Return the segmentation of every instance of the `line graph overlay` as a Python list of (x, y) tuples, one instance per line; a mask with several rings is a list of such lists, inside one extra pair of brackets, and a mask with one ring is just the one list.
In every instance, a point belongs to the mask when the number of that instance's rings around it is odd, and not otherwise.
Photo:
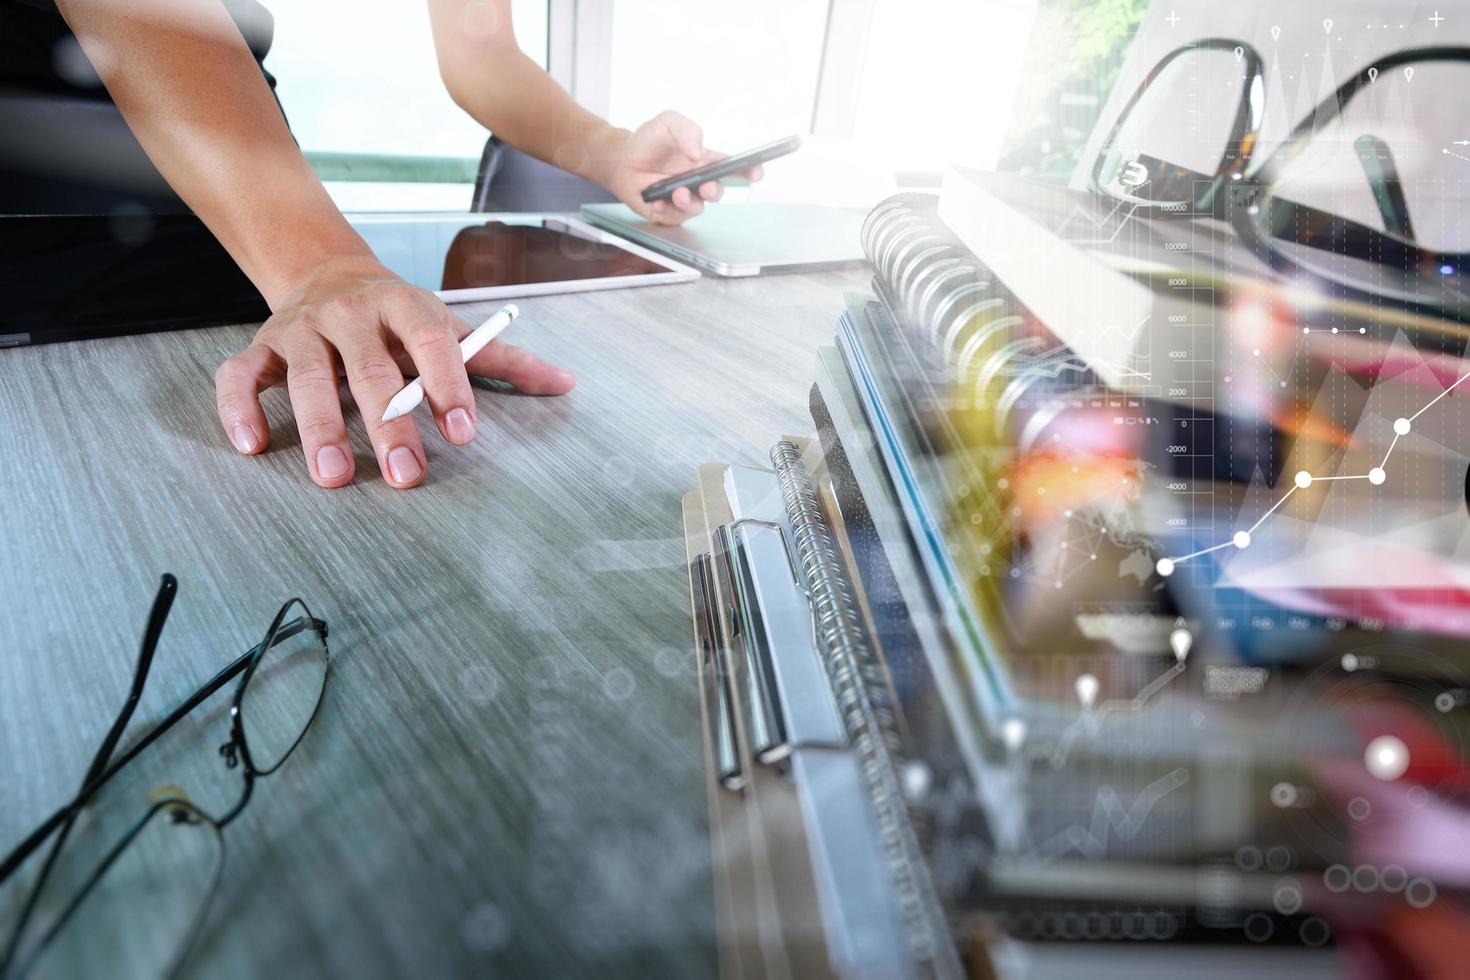
[(1148, 785), (1127, 805), (1111, 785), (1099, 785), (1093, 804), (1092, 812), (1086, 826), (1080, 823), (1067, 827), (1038, 845), (1035, 850), (1039, 856), (1055, 858), (1075, 850), (1091, 860), (1105, 858), (1110, 840), (1130, 841), (1137, 836), (1160, 801), (1189, 782), (1189, 772), (1183, 768), (1176, 768)]
[(1065, 764), (1073, 746), (1079, 737), (1085, 733), (1095, 738), (1101, 731), (1109, 715), (1141, 712), (1154, 697), (1185, 670), (1185, 663), (1180, 661), (1149, 683), (1134, 698), (1123, 700), (1110, 700), (1094, 709), (1087, 710), (1065, 729), (1046, 754), (1054, 768), (1060, 768)]
[(1187, 554), (1159, 558), (1155, 566), (1156, 573), (1166, 578), (1173, 574), (1179, 565), (1206, 554), (1232, 547), (1242, 550), (1250, 546), (1254, 532), (1299, 490), (1308, 490), (1313, 484), (1347, 480), (1366, 480), (1374, 486), (1382, 485), (1387, 480), (1387, 464), (1400, 439), (1412, 431), (1413, 422), (1446, 397), (1470, 377), (1469, 372), (1463, 374), (1412, 415), (1396, 419), (1393, 425), (1395, 435), (1380, 464), (1361, 474), (1317, 476), (1305, 470), (1295, 473), (1293, 484), (1248, 530), (1235, 532), (1231, 539)]

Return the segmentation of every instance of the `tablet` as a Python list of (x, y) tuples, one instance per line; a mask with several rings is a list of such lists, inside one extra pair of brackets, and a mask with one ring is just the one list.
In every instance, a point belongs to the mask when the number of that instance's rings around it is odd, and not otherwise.
[(409, 282), (434, 291), (447, 302), (466, 302), (690, 281), (700, 277), (696, 270), (590, 225), (570, 215), (537, 213), (460, 214), (409, 214), (349, 215), (350, 221), (385, 265)]

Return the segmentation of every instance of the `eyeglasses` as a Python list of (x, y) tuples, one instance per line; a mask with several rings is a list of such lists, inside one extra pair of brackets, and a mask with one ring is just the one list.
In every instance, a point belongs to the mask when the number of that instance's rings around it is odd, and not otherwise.
[[(15, 877), (27, 858), (51, 841), (34, 881), (18, 891), (18, 912), (0, 960), (0, 976), (105, 975), (121, 968), (143, 975), (168, 975), (176, 970), (197, 933), (219, 881), (225, 856), (221, 830), (239, 815), (250, 800), (255, 779), (275, 772), (300, 742), (319, 710), (330, 666), (326, 623), (314, 617), (299, 598), (282, 605), (259, 643), (206, 683), (123, 753), (113, 757), (146, 683), (156, 646), (177, 591), (177, 579), (165, 573), (152, 607), (127, 698), (92, 760), (77, 796), (45, 821), (0, 862), (0, 887)], [(236, 677), (240, 679), (229, 708), (230, 734), (218, 750), (225, 766), (243, 776), (238, 799), (217, 815), (205, 812), (176, 787), (159, 787), (140, 801), (130, 793), (128, 763)]]
[(1216, 218), (1230, 223), (1243, 243), (1278, 273), (1333, 290), (1393, 301), (1459, 319), (1470, 318), (1470, 225), (1461, 220), (1470, 197), (1470, 153), (1456, 152), (1470, 113), (1457, 111), (1451, 94), (1470, 84), (1470, 47), (1429, 47), (1403, 50), (1378, 60), (1339, 85), (1330, 76), (1330, 60), (1307, 61), (1297, 70), (1304, 86), (1313, 72), (1336, 87), (1306, 111), (1280, 144), (1264, 153), (1263, 122), (1286, 111), (1280, 72), (1270, 79), (1258, 51), (1245, 42), (1215, 38), (1180, 47), (1159, 61), (1129, 101), (1108, 136), (1091, 170), (1092, 189), (1157, 218)]

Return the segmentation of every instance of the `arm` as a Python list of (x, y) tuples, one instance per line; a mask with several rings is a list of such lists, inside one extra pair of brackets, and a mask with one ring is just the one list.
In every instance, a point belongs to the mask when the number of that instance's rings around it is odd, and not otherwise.
[[(676, 224), (703, 211), (703, 201), (719, 200), (723, 189), (717, 181), (701, 185), (697, 197), (681, 187), (670, 201), (643, 203), (640, 192), (648, 185), (720, 158), (722, 154), (704, 148), (700, 127), (678, 113), (664, 112), (633, 132), (617, 128), (579, 106), (562, 87), (518, 48), (511, 25), (511, 0), (427, 0), (440, 70), (449, 94), (460, 107), (502, 139), (529, 154), (609, 189), (631, 208), (654, 222)], [(759, 180), (758, 167), (748, 176)]]
[[(143, 148), (172, 187), (211, 230), (267, 300), (273, 312), (248, 348), (225, 363), (216, 375), (217, 406), (223, 429), (239, 451), (250, 456), (265, 450), (270, 435), (258, 397), (261, 389), (282, 384), (288, 388), (309, 470), (323, 487), (349, 483), (355, 467), (337, 389), (343, 372), (365, 420), (383, 476), (395, 487), (415, 486), (426, 473), (422, 444), (410, 418), (378, 423), (388, 401), (404, 382), (404, 367), (421, 375), (442, 435), (455, 444), (473, 439), (475, 401), (455, 343), (467, 330), (432, 293), (409, 286), (380, 264), (333, 203), (301, 154), (244, 40), (218, 0), (60, 0), (60, 8)], [(505, 345), (491, 345), (468, 368), (479, 373), (498, 375), (533, 393), (566, 391), (572, 377)]]

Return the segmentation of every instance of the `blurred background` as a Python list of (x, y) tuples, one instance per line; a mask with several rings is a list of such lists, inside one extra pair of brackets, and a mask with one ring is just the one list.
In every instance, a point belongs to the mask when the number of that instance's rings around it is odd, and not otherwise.
[[(1046, 79), (1116, 69), (1118, 39), (1127, 38), (1148, 4), (1142, 0), (1046, 2), (1043, 18), (1113, 39), (1104, 49), (1059, 44), (1037, 71), (1023, 63), (1039, 17), (1037, 0), (753, 0), (740, 4), (690, 4), (683, 0), (514, 0), (514, 28), (519, 45), (588, 108), (630, 129), (666, 108), (681, 111), (703, 125), (709, 146), (733, 152), (796, 132), (806, 137), (803, 153), (771, 166), (767, 183), (736, 195), (868, 205), (895, 187), (935, 186), (945, 163), (995, 166), (1014, 111), (1029, 112), (1046, 99)], [(463, 210), (467, 205), (486, 131), (451, 102), (439, 78), (423, 4), (389, 0), (271, 0), (276, 37), (266, 63), (298, 140), (340, 206), (347, 210)], [(1084, 105), (1078, 127), (1085, 134), (1097, 110)], [(1016, 95), (1029, 73), (1028, 105), (1015, 106)]]

